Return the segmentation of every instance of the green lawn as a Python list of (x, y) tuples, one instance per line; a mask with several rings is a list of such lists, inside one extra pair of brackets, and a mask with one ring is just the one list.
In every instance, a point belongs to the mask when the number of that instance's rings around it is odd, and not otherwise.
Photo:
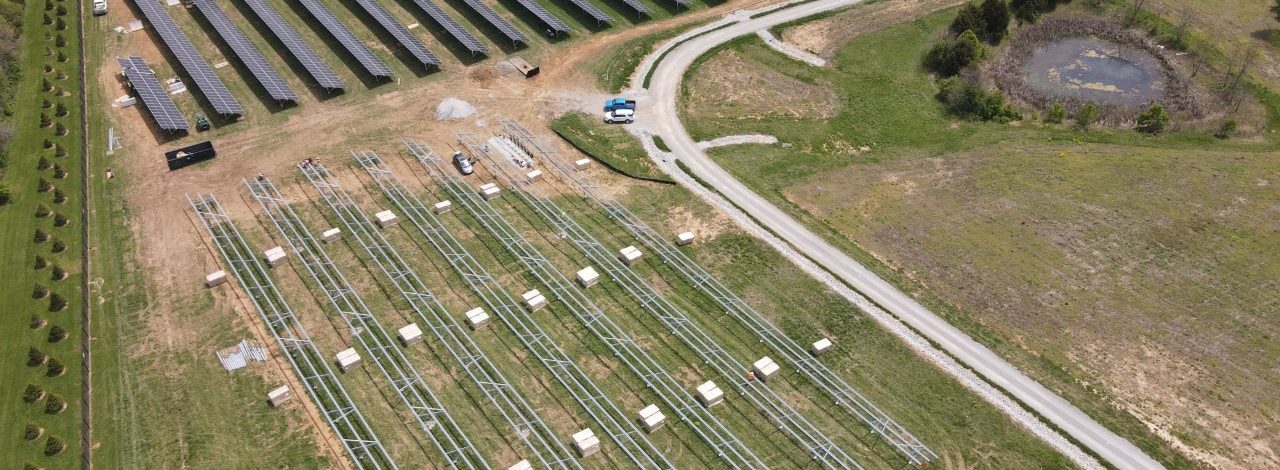
[(551, 125), (551, 129), (574, 146), (614, 171), (630, 177), (665, 182), (671, 182), (652, 162), (639, 141), (632, 136), (620, 125), (606, 124), (595, 116), (580, 112), (573, 112), (556, 119)]
[[(774, 135), (791, 146), (745, 146), (712, 150), (711, 155), (726, 169), (896, 285), (1172, 468), (1196, 467), (1130, 412), (1147, 414), (1180, 442), (1237, 464), (1250, 454), (1248, 441), (1216, 429), (1265, 429), (1252, 436), (1274, 444), (1274, 425), (1256, 420), (1280, 407), (1267, 393), (1280, 379), (1251, 358), (1280, 354), (1246, 323), (1273, 332), (1271, 296), (1258, 288), (1277, 276), (1277, 262), (1264, 247), (1276, 241), (1260, 220), (1277, 202), (1270, 185), (1275, 173), (1275, 146), (1271, 131), (1220, 142), (1198, 127), (1154, 138), (1125, 129), (1096, 129), (1084, 132), (1027, 121), (1012, 125), (964, 121), (946, 115), (936, 99), (934, 81), (920, 69), (919, 59), (953, 16), (952, 9), (861, 36), (839, 50), (830, 68), (801, 67), (750, 37), (731, 44), (728, 49), (804, 84), (828, 84), (839, 94), (843, 109), (832, 119), (739, 115), (711, 116), (698, 109), (682, 110), (696, 140), (751, 131)], [(1258, 123), (1264, 127), (1275, 121), (1274, 94), (1258, 93)], [(1142, 385), (1136, 377), (1178, 374), (1193, 370), (1196, 378), (1158, 386)], [(1220, 419), (1183, 411), (1174, 396), (1229, 417)]]

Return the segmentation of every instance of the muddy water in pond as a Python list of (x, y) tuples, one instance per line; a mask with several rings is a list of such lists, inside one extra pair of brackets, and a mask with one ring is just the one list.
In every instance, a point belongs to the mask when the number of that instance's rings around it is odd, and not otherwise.
[(1141, 50), (1094, 38), (1070, 38), (1048, 44), (1037, 49), (1023, 67), (1028, 85), (1037, 91), (1051, 97), (1071, 98), (1103, 104), (1138, 105), (1162, 99), (1166, 89), (1161, 66), (1153, 56)]

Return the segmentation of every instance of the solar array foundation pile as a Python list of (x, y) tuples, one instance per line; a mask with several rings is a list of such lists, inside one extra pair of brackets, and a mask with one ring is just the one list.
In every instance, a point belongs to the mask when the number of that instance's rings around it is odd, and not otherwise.
[[(430, 291), (412, 268), (400, 255), (355, 203), (351, 196), (319, 162), (305, 162), (297, 166), (341, 223), (350, 240), (359, 245), (390, 284), (407, 302), (418, 319), (434, 337), (433, 345), (442, 348), (508, 424), (512, 433), (507, 439), (524, 443), (523, 455), (535, 462), (538, 468), (559, 469), (578, 469), (582, 468), (558, 435), (544, 421), (509, 380), (505, 378), (467, 331)], [(423, 331), (414, 324), (411, 331), (400, 329), (402, 340), (420, 341)]]
[(601, 191), (588, 175), (575, 171), (579, 166), (566, 164), (567, 160), (552, 147), (543, 144), (518, 122), (505, 118), (500, 123), (505, 135), (517, 143), (529, 153), (549, 162), (571, 181), (589, 200), (603, 209), (608, 216), (651, 249), (667, 265), (679, 272), (686, 282), (709, 297), (728, 314), (757, 336), (760, 341), (775, 351), (777, 357), (790, 363), (796, 370), (879, 437), (891, 445), (913, 465), (926, 466), (938, 457), (936, 453), (858, 392), (849, 384), (823, 363), (807, 353), (804, 347), (783, 333), (780, 329), (728, 288), (718, 279), (703, 268), (620, 203)]
[(190, 206), (224, 260), (235, 272), (235, 278), (251, 301), (268, 331), (272, 335), (323, 418), (331, 428), (356, 467), (363, 469), (393, 469), (397, 466), (355, 404), (273, 282), (265, 267), (214, 197), (199, 194), (187, 196)]
[[(637, 468), (672, 468), (666, 457), (594, 382), (531, 315), (526, 314), (515, 300), (479, 262), (473, 257), (425, 204), (370, 151), (354, 155), (357, 161), (404, 216), (437, 251), (506, 328), (511, 331), (530, 354), (550, 372), (550, 376), (580, 405), (605, 437)], [(475, 192), (460, 188), (461, 194), (450, 194), (460, 205), (475, 199)], [(427, 150), (420, 143), (406, 142), (412, 154), (426, 155)]]
[[(679, 420), (689, 425), (699, 437), (713, 448), (717, 456), (733, 468), (765, 468), (764, 463), (717, 418), (698, 404), (683, 384), (669, 373), (607, 315), (572, 281), (551, 262), (527, 239), (486, 201), (478, 197), (453, 175), (443, 170), (439, 161), (423, 147), (415, 144), (411, 150), (431, 176), (493, 235), (549, 292), (565, 308), (594, 336), (605, 344), (616, 359), (654, 392)], [(648, 421), (639, 423), (647, 433), (656, 428), (662, 419), (645, 413)], [(579, 283), (583, 278), (594, 284), (598, 276), (589, 266), (578, 273)], [(535, 299), (545, 294), (535, 289), (525, 294), (525, 299)], [(512, 190), (517, 194), (524, 194), (519, 190)]]
[[(243, 181), (266, 217), (282, 236), (310, 276), (318, 296), (327, 300), (329, 305), (343, 320), (355, 341), (369, 354), (369, 359), (389, 384), (404, 406), (403, 411), (411, 414), (420, 431), (427, 436), (442, 458), (454, 469), (488, 469), (487, 462), (401, 350), (384, 327), (327, 253), (323, 245), (303, 223), (301, 218), (268, 178), (261, 176)], [(344, 373), (361, 364), (362, 359), (353, 347), (337, 353), (335, 360)]]

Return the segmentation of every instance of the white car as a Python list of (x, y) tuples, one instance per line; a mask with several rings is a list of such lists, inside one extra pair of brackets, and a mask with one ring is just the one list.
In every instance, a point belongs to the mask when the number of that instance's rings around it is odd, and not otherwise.
[(609, 111), (605, 113), (604, 120), (607, 123), (630, 123), (634, 122), (634, 110), (626, 109), (614, 109), (616, 110)]
[(471, 175), (474, 171), (474, 167), (468, 158), (464, 156), (462, 152), (456, 151), (453, 157), (454, 164), (463, 175)]
[(93, 0), (92, 9), (93, 15), (98, 16), (106, 14), (108, 10), (108, 8), (106, 0)]

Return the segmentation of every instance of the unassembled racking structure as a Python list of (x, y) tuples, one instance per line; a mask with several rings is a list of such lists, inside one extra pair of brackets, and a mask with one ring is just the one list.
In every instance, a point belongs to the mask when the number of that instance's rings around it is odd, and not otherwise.
[[(454, 176), (442, 170), (439, 159), (423, 146), (416, 146), (414, 156), (420, 164), (447, 193), (451, 199), (458, 202), (487, 230), (536, 278), (551, 292), (553, 298), (563, 303), (588, 330), (604, 343), (618, 360), (630, 370), (674, 412), (678, 421), (687, 422), (697, 435), (711, 446), (719, 457), (734, 468), (766, 468), (764, 462), (691, 394), (684, 387), (569, 279), (487, 201)], [(473, 139), (465, 135), (459, 135), (460, 140), (474, 143)]]
[(902, 454), (914, 465), (925, 466), (939, 457), (936, 453), (855, 389), (826, 365), (809, 354), (805, 348), (784, 333), (763, 315), (726, 287), (717, 279), (619, 202), (599, 191), (597, 185), (587, 176), (574, 171), (554, 148), (542, 144), (516, 120), (503, 119), (500, 124), (504, 134), (527, 151), (535, 151), (576, 185), (589, 200), (604, 209), (606, 214), (652, 250), (667, 264), (679, 272), (686, 281), (709, 297), (728, 314), (754, 333), (784, 360), (793, 364), (799, 372), (827, 394), (841, 407)]
[(439, 452), (443, 455), (448, 466), (455, 469), (487, 469), (491, 467), (410, 362), (341, 271), (333, 262), (321, 244), (304, 225), (302, 220), (269, 179), (259, 176), (251, 180), (246, 178), (243, 182), (262, 209), (264, 214), (285, 240), (330, 304), (347, 325), (353, 336), (369, 354), (373, 362), (387, 380), (419, 426), (428, 436)]
[[(550, 371), (553, 378), (567, 390), (574, 399), (635, 466), (642, 468), (674, 468), (662, 451), (652, 444), (636, 423), (632, 422), (563, 350), (557, 342), (542, 329), (498, 283), (447, 229), (429, 208), (392, 173), (375, 153), (367, 151), (353, 155), (395, 207), (413, 224), (505, 326), (510, 329), (531, 354)], [(415, 143), (405, 142), (413, 152)]]
[(729, 384), (758, 409), (785, 434), (802, 447), (810, 458), (829, 468), (845, 469), (862, 468), (855, 459), (764, 382), (747, 378), (748, 365), (733, 356), (683, 311), (615, 257), (612, 252), (554, 203), (547, 199), (534, 196), (518, 188), (510, 188), (536, 213), (555, 228), (602, 271), (617, 283), (647, 311), (656, 318)]
[(307, 393), (342, 443), (348, 455), (357, 467), (364, 469), (394, 469), (398, 468), (301, 324), (284, 299), (253, 250), (213, 195), (186, 195), (191, 208), (211, 238), (215, 247), (234, 273), (232, 277), (248, 295), (262, 319), (301, 381)]
[(513, 385), (506, 378), (427, 287), (417, 274), (366, 216), (362, 214), (348, 192), (338, 184), (326, 167), (313, 159), (297, 164), (300, 170), (339, 220), (347, 235), (356, 241), (408, 303), (425, 329), (431, 333), (500, 414), (530, 454), (530, 459), (541, 468), (581, 470), (582, 466), (571, 456), (568, 449)]

